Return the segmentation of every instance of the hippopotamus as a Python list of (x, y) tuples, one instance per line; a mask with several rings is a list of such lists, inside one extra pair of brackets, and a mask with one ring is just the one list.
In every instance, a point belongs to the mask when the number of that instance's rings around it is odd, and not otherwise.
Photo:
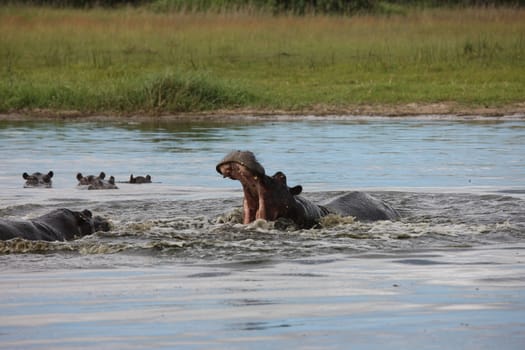
[(54, 174), (53, 171), (49, 171), (47, 174), (39, 173), (41, 172), (36, 172), (30, 175), (28, 173), (24, 172), (22, 176), (26, 181), (23, 188), (36, 187), (51, 188), (52, 186), (52, 178)]
[(21, 238), (29, 240), (60, 241), (70, 240), (94, 233), (98, 231), (109, 231), (110, 227), (109, 222), (105, 219), (99, 216), (93, 216), (90, 210), (74, 211), (64, 208), (60, 208), (52, 211), (46, 214), (33, 219), (25, 220), (0, 219), (0, 240), (8, 240), (14, 238)]
[(258, 162), (254, 154), (249, 151), (233, 151), (217, 164), (216, 169), (220, 174), (231, 179), (240, 181), (244, 191), (243, 208), (243, 223), (247, 224), (258, 219), (273, 221), (279, 218), (291, 219), (298, 226), (302, 228), (310, 228), (316, 225), (322, 217), (332, 213), (343, 216), (351, 216), (360, 221), (395, 220), (400, 218), (399, 213), (387, 203), (363, 192), (355, 191), (347, 193), (321, 204), (316, 204), (299, 195), (302, 191), (302, 186), (288, 187), (286, 175), (280, 171), (271, 176), (266, 175), (264, 167)]
[(153, 182), (151, 181), (151, 177), (149, 174), (145, 176), (140, 176), (134, 177), (132, 173), (130, 176), (129, 183), (136, 184), (149, 183)]
[(106, 174), (102, 171), (98, 176), (90, 175), (84, 177), (81, 173), (77, 173), (76, 179), (79, 181), (78, 186), (87, 186), (88, 190), (107, 189), (119, 189), (115, 184), (115, 179), (112, 175), (106, 182), (105, 178)]
[(103, 171), (97, 176), (93, 175), (83, 176), (79, 171), (76, 176), (77, 180), (79, 181), (78, 185), (80, 186), (85, 185), (91, 185), (91, 184), (99, 181), (104, 179), (106, 175)]

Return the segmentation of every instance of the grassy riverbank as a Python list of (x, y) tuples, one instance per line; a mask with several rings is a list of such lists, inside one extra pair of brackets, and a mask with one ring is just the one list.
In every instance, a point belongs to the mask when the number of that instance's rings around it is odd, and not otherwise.
[(513, 8), (479, 8), (408, 10), (404, 14), (385, 16), (276, 16), (238, 11), (226, 13), (178, 13), (160, 14), (143, 8), (101, 9), (81, 10), (2, 6), (0, 12), (0, 112), (42, 110), (74, 110), (82, 113), (147, 114), (228, 110), (297, 111), (348, 110), (362, 106), (388, 106), (447, 104), (461, 108), (500, 107), (525, 103), (525, 10)]

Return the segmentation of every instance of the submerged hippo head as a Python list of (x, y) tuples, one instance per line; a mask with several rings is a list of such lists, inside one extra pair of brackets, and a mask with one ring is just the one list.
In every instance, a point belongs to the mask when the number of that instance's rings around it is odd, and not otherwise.
[(81, 212), (76, 211), (72, 211), (73, 215), (74, 215), (77, 222), (76, 221), (77, 228), (78, 226), (79, 235), (82, 236), (88, 235), (94, 233), (95, 231), (93, 220), (92, 212), (86, 209)]
[(106, 219), (98, 215), (93, 218), (93, 223), (95, 232), (103, 231), (104, 232), (110, 231), (111, 227), (111, 226), (110, 222)]
[[(90, 210), (86, 209), (82, 211), (70, 211), (74, 216), (76, 220), (76, 225), (78, 228), (78, 234), (74, 236), (83, 236), (92, 234), (96, 232), (102, 231), (106, 232), (110, 230), (110, 224), (108, 220), (100, 216), (94, 216)], [(69, 236), (66, 231), (65, 233), (66, 239), (73, 239), (74, 237)], [(64, 216), (61, 220), (65, 220)]]
[(98, 182), (104, 179), (106, 175), (104, 174), (106, 173), (102, 172), (97, 176), (93, 175), (83, 176), (80, 172), (78, 173), (77, 173), (76, 177), (79, 182), (78, 184), (79, 186), (84, 185), (90, 185)]
[(151, 183), (151, 177), (149, 174), (145, 176), (140, 176), (134, 177), (131, 173), (129, 183), (139, 184), (146, 183)]
[(86, 209), (80, 212), (78, 211), (72, 211), (77, 221), (76, 223), (78, 227), (79, 236), (83, 236), (95, 233), (96, 232), (102, 231), (106, 232), (110, 230), (110, 224), (108, 220), (98, 215), (93, 217), (92, 211)]
[(28, 173), (24, 172), (22, 176), (26, 181), (24, 185), (25, 188), (32, 187), (40, 187), (51, 188), (52, 186), (52, 178), (54, 174), (53, 171), (49, 171), (47, 174), (43, 174), (39, 172), (36, 172), (30, 175)]
[(225, 177), (240, 181), (243, 187), (244, 194), (243, 207), (243, 222), (246, 224), (258, 219), (275, 220), (280, 217), (294, 218), (295, 212), (296, 202), (294, 196), (298, 195), (302, 190), (302, 186), (297, 186), (293, 188), (289, 188), (284, 173), (278, 172), (271, 177), (266, 175), (263, 167), (256, 159), (253, 153), (248, 151), (234, 151), (229, 154), (216, 166), (216, 170)]
[(112, 175), (107, 181), (105, 179), (106, 175), (103, 171), (97, 176), (92, 175), (84, 176), (79, 172), (76, 177), (79, 182), (78, 185), (81, 186), (87, 186), (88, 190), (107, 189), (119, 189), (115, 184), (115, 179)]
[(110, 176), (108, 180), (100, 179), (99, 180), (92, 183), (88, 186), (88, 190), (95, 190), (114, 189), (118, 189), (118, 188), (115, 184), (115, 180), (114, 176)]

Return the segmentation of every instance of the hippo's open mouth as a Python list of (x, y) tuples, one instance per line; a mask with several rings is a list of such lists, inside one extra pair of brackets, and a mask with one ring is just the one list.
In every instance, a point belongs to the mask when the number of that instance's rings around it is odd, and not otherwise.
[(232, 174), (235, 169), (231, 169), (233, 164), (237, 164), (241, 166), (246, 170), (250, 171), (252, 175), (259, 176), (265, 176), (265, 170), (263, 166), (258, 162), (255, 156), (252, 152), (248, 151), (237, 151), (233, 151), (226, 155), (220, 163), (216, 166), (216, 170), (225, 177), (229, 177), (233, 179), (230, 175)]
[(244, 215), (243, 220), (245, 224), (253, 221), (257, 218), (267, 219), (265, 211), (266, 206), (260, 192), (261, 188), (260, 184), (263, 180), (265, 176), (265, 172), (264, 168), (256, 159), (253, 153), (248, 151), (234, 151), (230, 153), (217, 165), (216, 170), (222, 175), (231, 179), (240, 181), (243, 187), (244, 197), (243, 203)]

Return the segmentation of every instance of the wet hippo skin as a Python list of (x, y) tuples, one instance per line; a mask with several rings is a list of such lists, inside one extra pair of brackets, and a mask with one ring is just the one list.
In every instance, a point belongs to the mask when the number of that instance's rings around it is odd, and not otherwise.
[(29, 220), (17, 219), (0, 219), (0, 240), (8, 240), (14, 238), (21, 238), (29, 240), (60, 241), (70, 240), (94, 233), (98, 231), (109, 231), (110, 225), (107, 220), (99, 216), (93, 216), (90, 210), (74, 211), (64, 208), (60, 208), (52, 211), (44, 215)]
[(400, 219), (397, 211), (384, 201), (377, 199), (366, 193), (354, 191), (340, 196), (320, 205), (314, 203), (299, 195), (302, 191), (302, 186), (288, 187), (286, 176), (283, 172), (278, 172), (271, 176), (266, 175), (263, 167), (257, 160), (254, 154), (249, 151), (233, 151), (226, 156), (216, 167), (217, 172), (224, 176), (241, 182), (244, 194), (243, 205), (243, 223), (247, 224), (257, 219), (274, 220), (278, 218), (287, 218), (292, 220), (299, 226), (305, 228), (311, 227), (318, 223), (320, 218), (331, 213), (343, 216), (351, 216), (358, 220), (364, 221), (391, 220)]

